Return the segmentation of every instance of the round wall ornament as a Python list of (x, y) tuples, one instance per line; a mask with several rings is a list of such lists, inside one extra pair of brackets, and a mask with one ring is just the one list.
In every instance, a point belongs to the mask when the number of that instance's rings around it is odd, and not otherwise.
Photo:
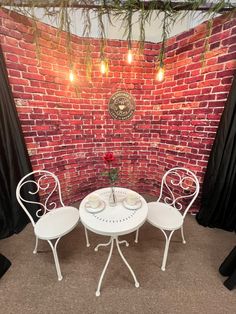
[(118, 91), (112, 95), (109, 101), (108, 108), (110, 115), (115, 119), (121, 120), (125, 120), (129, 119), (133, 116), (135, 109), (135, 103), (134, 99), (132, 95), (126, 92), (122, 91)]

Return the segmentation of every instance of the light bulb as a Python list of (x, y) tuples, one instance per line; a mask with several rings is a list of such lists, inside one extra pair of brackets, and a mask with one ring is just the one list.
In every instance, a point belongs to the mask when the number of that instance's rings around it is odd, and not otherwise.
[(73, 82), (74, 80), (74, 74), (72, 70), (70, 70), (69, 77), (70, 81)]
[(160, 82), (162, 82), (164, 80), (165, 76), (165, 71), (163, 67), (159, 67), (158, 71), (156, 75), (156, 79)]
[(127, 60), (129, 64), (131, 64), (133, 60), (132, 50), (130, 48), (128, 51)]
[(100, 69), (101, 73), (104, 74), (106, 73), (106, 64), (104, 60), (101, 60)]

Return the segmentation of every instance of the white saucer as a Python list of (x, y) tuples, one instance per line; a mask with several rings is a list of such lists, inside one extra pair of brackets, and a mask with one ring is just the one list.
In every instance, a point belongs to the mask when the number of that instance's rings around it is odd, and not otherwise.
[(105, 206), (105, 202), (103, 201), (101, 201), (100, 205), (98, 207), (94, 208), (90, 207), (88, 202), (86, 203), (85, 204), (85, 208), (88, 212), (93, 213), (97, 213), (103, 210), (104, 210)]
[(132, 205), (128, 204), (124, 198), (123, 203), (124, 207), (128, 209), (134, 210), (139, 209), (142, 205), (142, 204), (141, 200), (138, 200), (136, 204)]

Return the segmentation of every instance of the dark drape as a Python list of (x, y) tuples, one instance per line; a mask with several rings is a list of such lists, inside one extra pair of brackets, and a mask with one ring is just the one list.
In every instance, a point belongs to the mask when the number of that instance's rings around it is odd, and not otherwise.
[(2, 277), (9, 268), (11, 266), (11, 262), (3, 255), (0, 252), (0, 278)]
[(234, 76), (233, 82), (219, 126), (210, 156), (203, 184), (203, 190), (200, 210), (196, 217), (198, 222), (203, 226), (216, 227), (230, 231), (236, 231), (236, 76)]
[(0, 44), (0, 238), (4, 238), (21, 231), (28, 222), (28, 218), (24, 212), (20, 207), (16, 199), (16, 187), (20, 179), (26, 174), (32, 171), (28, 155), (16, 109), (13, 97), (9, 83), (3, 54)]

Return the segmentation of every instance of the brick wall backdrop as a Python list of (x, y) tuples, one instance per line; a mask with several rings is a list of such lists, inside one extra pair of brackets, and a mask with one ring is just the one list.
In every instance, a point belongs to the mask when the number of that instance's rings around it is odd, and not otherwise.
[[(135, 60), (131, 66), (126, 63), (127, 41), (108, 40), (105, 52), (109, 62), (109, 76), (102, 77), (99, 70), (99, 41), (95, 39), (84, 39), (73, 36), (73, 58), (76, 67), (78, 94), (68, 78), (69, 69), (65, 33), (58, 37), (55, 29), (39, 22), (40, 35), (39, 39), (40, 49), (40, 59), (37, 58), (37, 53), (31, 21), (17, 14), (10, 14), (0, 10), (0, 38), (7, 65), (8, 74), (33, 168), (50, 170), (58, 175), (62, 185), (63, 196), (65, 203), (70, 204), (79, 200), (87, 193), (98, 188), (109, 184), (100, 174), (104, 169), (103, 154), (107, 151), (113, 151), (117, 157), (117, 165), (120, 169), (120, 184), (134, 189), (144, 194), (157, 195), (161, 178), (166, 170), (174, 166), (183, 166), (193, 170), (202, 182), (211, 148), (236, 67), (236, 20), (235, 16), (228, 19), (221, 17), (214, 20), (212, 33), (209, 37), (209, 50), (206, 52), (204, 66), (202, 62), (205, 35), (208, 31), (207, 24), (202, 24), (195, 28), (169, 39), (167, 43), (166, 61), (166, 80), (162, 83), (155, 81), (155, 60), (159, 50), (159, 44), (146, 43), (143, 54), (138, 54), (137, 43), (133, 44), (135, 52)], [(132, 119), (124, 121), (113, 120), (108, 112), (108, 103), (110, 96), (119, 89), (131, 93), (135, 99), (137, 109)], [(91, 45), (93, 65), (91, 82), (87, 82), (85, 69), (86, 47), (89, 41)]]

